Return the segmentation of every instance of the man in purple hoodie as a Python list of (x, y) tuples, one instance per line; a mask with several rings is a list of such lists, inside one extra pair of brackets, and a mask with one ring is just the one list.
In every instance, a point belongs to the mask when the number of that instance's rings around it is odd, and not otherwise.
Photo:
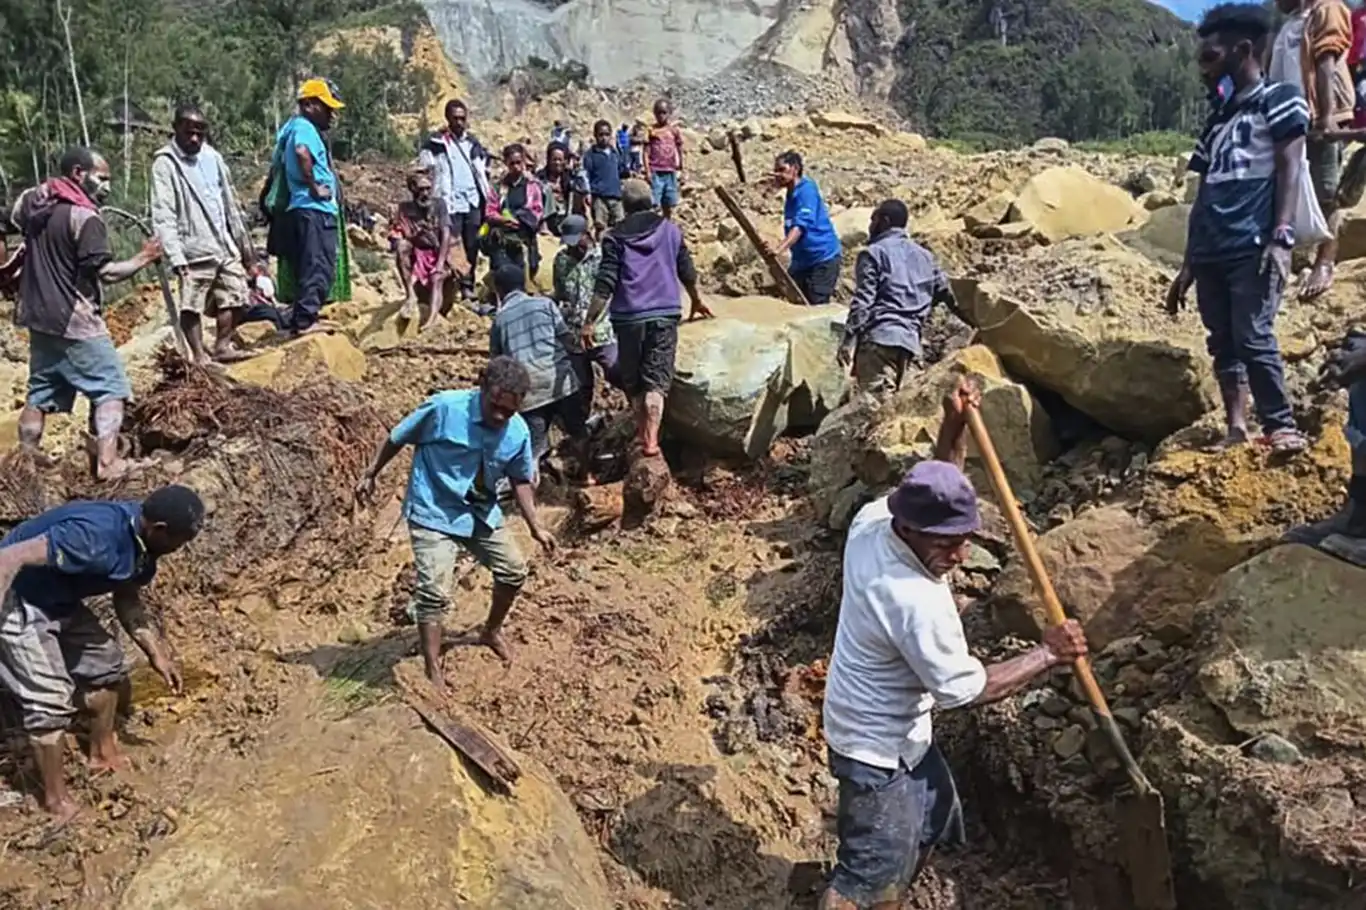
[(622, 187), (623, 220), (602, 237), (602, 255), (589, 312), (584, 324), (585, 346), (591, 345), (592, 326), (610, 304), (609, 316), (618, 340), (618, 369), (622, 387), (631, 398), (635, 409), (638, 436), (645, 457), (659, 455), (659, 435), (665, 399), (672, 382), (682, 307), (680, 284), (687, 291), (691, 304), (690, 319), (713, 317), (697, 290), (697, 274), (680, 227), (653, 211), (652, 188), (640, 180), (629, 180)]

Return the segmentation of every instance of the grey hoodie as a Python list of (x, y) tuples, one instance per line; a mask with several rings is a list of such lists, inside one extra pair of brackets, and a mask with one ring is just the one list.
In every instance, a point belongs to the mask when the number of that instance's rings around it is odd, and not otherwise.
[[(190, 264), (224, 263), (241, 259), (248, 248), (248, 235), (232, 189), (231, 176), (226, 163), (218, 152), (206, 143), (197, 157), (210, 175), (217, 174), (214, 187), (204, 187), (199, 180), (192, 178), (195, 168), (172, 142), (157, 152), (152, 167), (151, 209), (153, 230), (163, 245), (168, 262), (174, 269)], [(226, 236), (215, 226), (204, 196), (205, 192), (217, 192), (227, 228)]]

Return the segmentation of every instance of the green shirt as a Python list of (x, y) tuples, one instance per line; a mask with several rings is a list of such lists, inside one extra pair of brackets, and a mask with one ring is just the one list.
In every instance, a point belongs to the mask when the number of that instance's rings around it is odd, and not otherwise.
[[(560, 306), (565, 321), (576, 336), (581, 336), (584, 323), (591, 305), (593, 290), (602, 256), (601, 247), (596, 245), (581, 259), (575, 259), (568, 249), (562, 249), (556, 256), (553, 266), (554, 297)], [(609, 308), (605, 307), (594, 326), (593, 347), (602, 347), (616, 342), (609, 316)]]

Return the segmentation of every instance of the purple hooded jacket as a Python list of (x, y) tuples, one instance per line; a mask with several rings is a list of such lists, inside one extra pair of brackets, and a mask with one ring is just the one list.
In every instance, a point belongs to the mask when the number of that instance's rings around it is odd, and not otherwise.
[(610, 300), (610, 317), (613, 322), (635, 322), (660, 318), (682, 318), (682, 291), (680, 285), (696, 282), (696, 271), (680, 229), (676, 224), (653, 212), (638, 212), (628, 216), (605, 235), (602, 241), (602, 258), (594, 289), (594, 296)]

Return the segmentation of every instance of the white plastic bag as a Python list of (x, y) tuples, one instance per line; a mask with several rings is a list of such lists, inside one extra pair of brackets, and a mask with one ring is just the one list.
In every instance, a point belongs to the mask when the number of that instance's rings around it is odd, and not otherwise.
[(1300, 162), (1298, 188), (1292, 223), (1295, 235), (1296, 246), (1316, 246), (1330, 239), (1332, 235), (1316, 196), (1307, 157), (1302, 157)]

